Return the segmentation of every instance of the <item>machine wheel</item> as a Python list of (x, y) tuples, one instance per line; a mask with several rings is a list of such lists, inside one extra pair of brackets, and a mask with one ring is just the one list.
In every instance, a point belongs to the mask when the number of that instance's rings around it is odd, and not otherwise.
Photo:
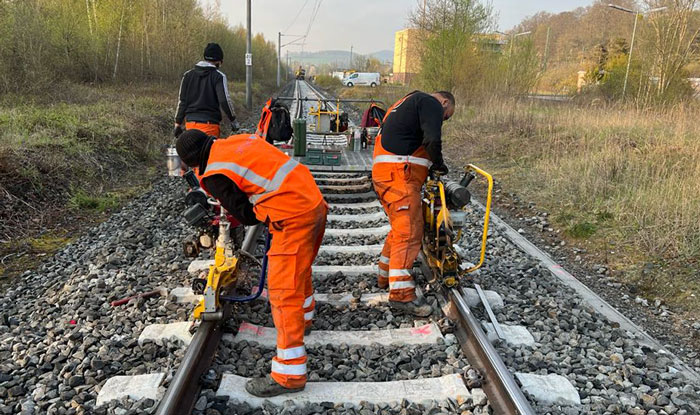
[(353, 87), (354, 86), (352, 82), (348, 82), (347, 85), (347, 87)]
[(372, 87), (370, 88), (374, 88), (378, 85), (374, 82), (372, 82), (370, 86)]

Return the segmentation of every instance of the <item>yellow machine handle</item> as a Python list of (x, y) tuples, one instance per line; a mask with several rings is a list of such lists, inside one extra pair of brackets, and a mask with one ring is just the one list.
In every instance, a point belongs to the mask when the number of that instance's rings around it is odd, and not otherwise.
[(470, 269), (464, 271), (465, 274), (472, 272), (480, 268), (483, 264), (485, 259), (486, 247), (488, 235), (488, 229), (492, 199), (493, 179), (490, 174), (478, 167), (470, 163), (466, 168), (466, 171), (472, 171), (486, 178), (488, 186), (487, 198), (485, 208), (484, 221), (482, 239), (481, 250), (479, 263)]

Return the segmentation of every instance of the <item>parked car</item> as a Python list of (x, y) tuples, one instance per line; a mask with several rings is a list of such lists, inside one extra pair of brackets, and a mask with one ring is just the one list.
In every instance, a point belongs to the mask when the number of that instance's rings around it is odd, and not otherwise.
[(371, 87), (377, 87), (380, 83), (380, 73), (372, 73), (356, 72), (351, 74), (346, 78), (342, 80), (343, 85), (348, 87), (352, 87), (356, 85), (367, 85)]

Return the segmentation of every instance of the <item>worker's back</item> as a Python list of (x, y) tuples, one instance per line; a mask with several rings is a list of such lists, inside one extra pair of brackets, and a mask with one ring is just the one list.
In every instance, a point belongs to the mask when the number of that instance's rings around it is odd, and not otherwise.
[(182, 123), (185, 118), (188, 122), (211, 123), (218, 124), (222, 121), (221, 111), (223, 110), (231, 121), (235, 120), (235, 113), (229, 95), (226, 75), (218, 69), (216, 65), (207, 61), (199, 61), (192, 70), (186, 72), (183, 76), (180, 88), (178, 108), (176, 114), (176, 123)]
[(411, 155), (422, 145), (426, 134), (440, 139), (443, 110), (441, 104), (432, 95), (419, 91), (415, 91), (394, 105), (388, 112), (381, 129), (382, 145), (387, 151), (399, 155)]
[(256, 216), (259, 220), (276, 222), (303, 214), (318, 206), (323, 198), (313, 177), (307, 167), (290, 158), (284, 153), (256, 135), (241, 134), (214, 141), (210, 152), (204, 177), (220, 174), (225, 175), (235, 183), (238, 188), (246, 194), (253, 205)]

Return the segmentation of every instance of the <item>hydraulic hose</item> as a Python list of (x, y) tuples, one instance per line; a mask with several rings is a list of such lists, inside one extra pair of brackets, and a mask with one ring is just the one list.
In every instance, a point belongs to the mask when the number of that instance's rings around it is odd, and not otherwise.
[(267, 254), (270, 248), (272, 236), (269, 230), (266, 237), (265, 246), (265, 253), (262, 262), (260, 275), (258, 287), (257, 292), (248, 296), (243, 297), (225, 296), (220, 296), (220, 300), (229, 302), (238, 303), (253, 301), (259, 298), (263, 291), (265, 283), (267, 270), (268, 260)]

